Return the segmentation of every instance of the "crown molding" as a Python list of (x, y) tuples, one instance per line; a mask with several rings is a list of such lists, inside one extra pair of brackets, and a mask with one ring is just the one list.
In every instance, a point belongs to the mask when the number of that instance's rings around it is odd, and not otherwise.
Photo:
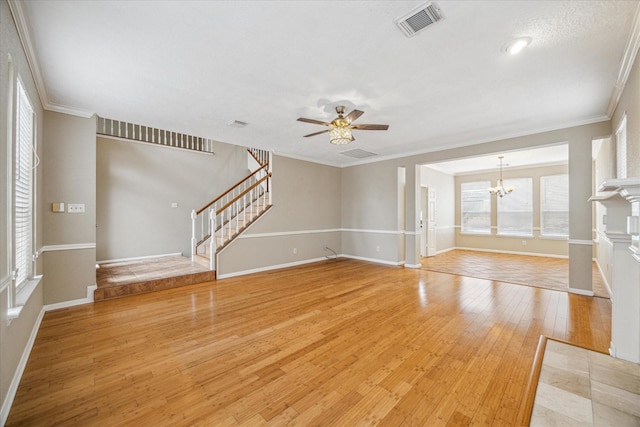
[(93, 113), (58, 104), (52, 103), (49, 99), (48, 95), (34, 46), (32, 41), (30, 28), (27, 21), (23, 7), (23, 2), (18, 0), (7, 0), (16, 27), (36, 88), (41, 103), (44, 109), (51, 111), (87, 118), (93, 117)]
[(636, 9), (631, 32), (625, 49), (616, 81), (607, 109), (607, 115), (611, 118), (617, 107), (626, 84), (640, 47), (640, 3)]

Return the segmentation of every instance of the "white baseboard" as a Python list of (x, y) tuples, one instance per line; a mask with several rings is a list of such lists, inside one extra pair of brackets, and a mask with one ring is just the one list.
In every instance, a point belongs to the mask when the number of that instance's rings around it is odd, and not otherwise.
[(347, 258), (376, 263), (379, 264), (394, 266), (400, 266), (405, 264), (405, 261), (397, 261), (397, 262), (371, 258), (355, 256), (352, 255), (340, 254), (339, 257)]
[(456, 247), (450, 247), (452, 248), (445, 249), (438, 251), (437, 250), (435, 255), (439, 255), (453, 250), (460, 249)]
[(43, 307), (37, 317), (28, 340), (26, 344), (11, 382), (7, 391), (7, 393), (0, 409), (0, 425), (4, 426), (8, 417), (16, 393), (33, 346), (41, 323), (44, 315), (46, 311)]
[(420, 268), (423, 266), (420, 264), (406, 264), (405, 262), (404, 266), (405, 268), (409, 268), (416, 269)]
[(327, 260), (326, 256), (321, 258), (317, 258), (275, 265), (246, 270), (223, 274), (217, 274), (216, 279), (222, 279), (234, 277), (267, 271), (284, 268), (302, 265), (310, 263), (322, 261)]
[(167, 254), (164, 254), (144, 256), (127, 258), (117, 259), (113, 259), (107, 260), (97, 261), (97, 264), (100, 264), (116, 262), (121, 262), (134, 261), (148, 259), (159, 258), (173, 256), (182, 256), (182, 253), (171, 253)]
[(569, 287), (568, 290), (569, 293), (573, 293), (575, 294), (589, 296), (593, 297), (595, 292), (586, 290), (574, 288)]

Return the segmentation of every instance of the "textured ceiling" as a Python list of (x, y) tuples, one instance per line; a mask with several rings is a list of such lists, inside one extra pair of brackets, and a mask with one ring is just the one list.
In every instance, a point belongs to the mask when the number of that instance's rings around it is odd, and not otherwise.
[[(46, 102), (55, 107), (66, 107), (121, 120), (193, 134), (233, 144), (263, 148), (285, 155), (333, 165), (349, 165), (360, 161), (339, 153), (356, 148), (380, 154), (366, 161), (466, 145), (605, 119), (638, 3), (632, 1), (438, 1), (445, 19), (411, 38), (406, 38), (393, 21), (424, 2), (412, 1), (31, 1), (21, 3), (46, 91)], [(295, 121), (300, 116), (330, 121), (334, 116), (334, 107), (340, 104), (366, 111), (357, 123), (389, 123), (389, 131), (355, 131), (356, 140), (347, 146), (331, 146), (326, 134), (304, 139), (302, 135), (322, 130), (319, 126)], [(518, 56), (509, 56), (500, 50), (507, 41), (520, 36), (532, 37), (532, 44)], [(236, 119), (250, 124), (242, 129), (226, 125)]]

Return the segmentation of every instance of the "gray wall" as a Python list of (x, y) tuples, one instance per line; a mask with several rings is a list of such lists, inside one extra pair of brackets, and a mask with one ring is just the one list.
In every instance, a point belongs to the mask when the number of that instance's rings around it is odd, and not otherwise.
[[(0, 4), (0, 205), (0, 241), (3, 245), (0, 249), (0, 284), (5, 285), (9, 280), (10, 265), (9, 260), (10, 247), (9, 240), (9, 219), (7, 213), (9, 202), (8, 186), (11, 181), (11, 175), (8, 169), (8, 155), (15, 124), (8, 122), (10, 102), (15, 100), (15, 80), (19, 75), (33, 105), (36, 116), (38, 154), (41, 159), (43, 150), (43, 109), (7, 2), (3, 0)], [(0, 404), (4, 405), (11, 382), (14, 378), (18, 365), (43, 305), (43, 283), (40, 282), (21, 312), (19, 317), (9, 322), (7, 315), (10, 288), (6, 288), (0, 292)], [(42, 202), (43, 170), (42, 164), (36, 170), (35, 182), (38, 202), (36, 208), (36, 249), (42, 245)], [(36, 273), (42, 273), (42, 261), (38, 260)], [(11, 102), (11, 110), (15, 113), (15, 102)], [(9, 55), (12, 59), (12, 64), (9, 63)], [(12, 68), (13, 74), (9, 73)]]
[(432, 169), (427, 166), (421, 166), (421, 185), (427, 187), (435, 189), (437, 206), (436, 211), (436, 252), (442, 252), (456, 247), (455, 216), (456, 201), (459, 196), (456, 192), (455, 180), (454, 176)]
[(217, 272), (219, 277), (276, 266), (291, 265), (317, 259), (325, 259), (325, 256), (334, 256), (331, 252), (324, 250), (325, 245), (338, 253), (341, 253), (340, 230), (340, 184), (341, 180), (340, 169), (285, 157), (274, 155), (272, 163), (272, 197), (273, 207), (238, 239), (219, 254)]
[[(214, 146), (215, 155), (180, 150), (148, 144), (98, 137), (97, 142), (97, 255), (98, 261), (175, 253), (190, 256), (191, 222), (191, 211), (201, 207), (247, 175), (247, 152), (245, 148), (216, 142)], [(178, 204), (177, 208), (171, 208), (173, 202)]]
[(568, 170), (568, 165), (555, 165), (546, 167), (524, 168), (508, 168), (503, 171), (504, 178), (523, 178), (528, 177), (532, 178), (533, 196), (533, 238), (497, 236), (497, 197), (492, 197), (491, 216), (492, 232), (491, 236), (482, 236), (466, 234), (462, 234), (460, 229), (461, 221), (460, 193), (461, 183), (486, 180), (495, 183), (499, 177), (499, 171), (476, 174), (468, 174), (456, 176), (455, 199), (456, 247), (467, 248), (551, 255), (562, 256), (568, 256), (568, 247), (566, 239), (548, 239), (540, 236), (540, 177), (550, 175), (566, 174)]
[[(44, 303), (49, 304), (84, 298), (87, 294), (87, 287), (95, 284), (96, 241), (96, 168), (95, 117), (85, 118), (54, 112), (45, 111), (46, 144), (42, 161), (45, 179), (43, 207), (44, 213), (44, 284)], [(54, 213), (50, 205), (55, 202), (64, 202), (66, 212), (70, 203), (85, 204), (85, 213)], [(45, 250), (49, 248), (63, 246), (63, 250)], [(77, 247), (79, 245), (93, 245), (89, 248)]]

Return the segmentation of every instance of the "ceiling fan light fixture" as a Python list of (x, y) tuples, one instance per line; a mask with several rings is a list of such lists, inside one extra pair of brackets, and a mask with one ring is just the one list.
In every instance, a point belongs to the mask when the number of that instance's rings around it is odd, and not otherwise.
[(352, 140), (352, 134), (350, 126), (338, 126), (336, 127), (332, 127), (329, 131), (330, 139), (330, 143), (337, 145), (344, 145), (349, 144)]

